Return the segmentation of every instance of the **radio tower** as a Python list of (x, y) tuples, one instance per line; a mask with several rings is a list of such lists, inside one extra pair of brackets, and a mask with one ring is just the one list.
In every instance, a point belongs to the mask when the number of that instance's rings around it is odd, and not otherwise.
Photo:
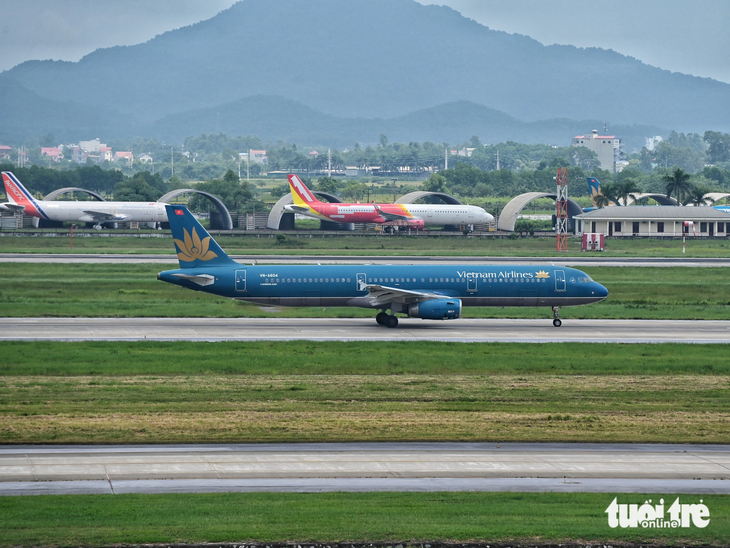
[(557, 247), (557, 251), (567, 251), (568, 215), (568, 172), (567, 168), (562, 168), (558, 167), (557, 173), (556, 220)]

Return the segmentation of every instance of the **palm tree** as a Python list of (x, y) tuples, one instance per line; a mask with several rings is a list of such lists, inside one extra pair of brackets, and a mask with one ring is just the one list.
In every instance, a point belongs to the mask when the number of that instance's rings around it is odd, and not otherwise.
[(618, 187), (611, 183), (602, 183), (600, 187), (600, 193), (595, 196), (595, 202), (598, 207), (604, 207), (618, 202)]
[(677, 202), (677, 206), (681, 204), (684, 197), (691, 189), (691, 185), (690, 181), (691, 175), (680, 168), (677, 168), (672, 174), (664, 175), (662, 179), (666, 186), (666, 194), (667, 198), (671, 198), (671, 194), (675, 194)]
[(628, 199), (636, 200), (636, 197), (641, 191), (637, 183), (634, 179), (627, 179), (623, 182), (618, 184), (616, 188), (616, 192), (617, 198), (621, 201), (623, 205), (628, 205)]
[(692, 185), (686, 195), (687, 201), (686, 199), (685, 205), (691, 204), (697, 206), (704, 206), (712, 204), (715, 201), (704, 195), (712, 191), (704, 185)]

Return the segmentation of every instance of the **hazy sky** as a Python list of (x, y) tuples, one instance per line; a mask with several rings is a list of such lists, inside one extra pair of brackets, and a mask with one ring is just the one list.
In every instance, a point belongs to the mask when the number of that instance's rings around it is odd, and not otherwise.
[[(580, 47), (602, 47), (635, 57), (646, 63), (666, 69), (730, 82), (730, 0), (417, 0), (422, 3), (448, 5), (470, 18), (493, 29), (528, 35), (545, 44), (568, 44)], [(236, 0), (0, 0), (0, 71), (29, 59), (57, 59), (75, 61), (98, 48), (144, 42), (158, 34), (208, 18), (233, 4)]]

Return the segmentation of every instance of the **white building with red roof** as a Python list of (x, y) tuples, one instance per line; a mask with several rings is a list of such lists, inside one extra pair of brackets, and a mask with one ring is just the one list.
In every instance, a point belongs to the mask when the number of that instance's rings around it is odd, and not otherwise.
[(597, 130), (593, 130), (591, 134), (575, 136), (572, 141), (572, 146), (582, 146), (588, 148), (597, 154), (601, 165), (601, 169), (608, 170), (612, 172), (616, 172), (616, 163), (620, 157), (621, 138), (611, 135), (599, 135)]

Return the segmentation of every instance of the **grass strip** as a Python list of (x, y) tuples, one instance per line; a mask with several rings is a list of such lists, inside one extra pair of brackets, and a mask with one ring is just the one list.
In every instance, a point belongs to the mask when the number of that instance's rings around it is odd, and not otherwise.
[(168, 443), (346, 441), (542, 441), (665, 443), (727, 443), (730, 439), (730, 411), (727, 406), (728, 375), (632, 376), (565, 376), (525, 374), (521, 375), (314, 375), (145, 376), (3, 377), (0, 383), (0, 443)]
[(150, 341), (128, 342), (87, 341), (77, 342), (34, 341), (0, 341), (0, 376), (53, 375), (281, 375), (339, 375), (466, 374), (482, 375), (503, 374), (603, 375), (633, 375), (730, 374), (727, 345), (707, 344), (664, 344), (642, 345), (614, 343), (550, 343), (535, 345), (516, 343), (457, 343), (422, 341), (390, 342), (289, 341), (161, 342)]
[(704, 528), (691, 527), (670, 529), (610, 528), (604, 512), (616, 495), (619, 503), (641, 504), (647, 500), (658, 501), (663, 498), (667, 507), (676, 499), (675, 495), (638, 494), (437, 492), (433, 493), (322, 493), (317, 494), (267, 493), (58, 496), (0, 497), (0, 546), (103, 546), (157, 543), (251, 542), (291, 542), (397, 541), (406, 543), (416, 541), (558, 543), (606, 544), (621, 542), (687, 545), (725, 545), (730, 537), (730, 497), (718, 495), (681, 495), (681, 503), (698, 503), (700, 498), (710, 511), (710, 523)]
[[(158, 281), (155, 277), (159, 271), (171, 269), (173, 265), (133, 264), (44, 264), (0, 263), (0, 297), (6, 305), (0, 309), (0, 317), (41, 317), (374, 317), (374, 311), (355, 308), (267, 308), (188, 290)], [(609, 289), (610, 294), (607, 300), (593, 305), (562, 308), (562, 318), (679, 319), (727, 319), (730, 315), (730, 299), (727, 294), (727, 268), (653, 267), (592, 267), (582, 269)], [(550, 308), (498, 308), (477, 307), (464, 309), (464, 317), (481, 318), (551, 318)]]
[[(214, 237), (228, 254), (243, 255), (279, 254), (284, 255), (367, 255), (390, 256), (420, 255), (505, 257), (509, 256), (556, 257), (556, 237), (487, 237), (441, 236), (429, 230), (429, 236), (345, 235), (322, 234), (316, 232), (285, 233), (285, 240), (277, 240), (277, 233), (269, 234), (214, 233)], [(88, 253), (173, 254), (174, 248), (169, 232), (161, 233), (130, 233), (128, 237), (110, 237), (108, 231), (87, 233), (75, 231), (72, 250), (66, 230), (56, 232), (59, 236), (49, 237), (40, 232), (35, 236), (6, 236), (2, 238), (2, 252), (7, 253)], [(681, 258), (730, 256), (730, 242), (723, 239), (697, 239), (689, 237), (684, 255), (681, 240), (641, 238), (607, 238), (606, 250), (600, 254), (605, 257), (672, 257)], [(568, 252), (560, 256), (582, 256), (580, 238), (568, 238)]]

